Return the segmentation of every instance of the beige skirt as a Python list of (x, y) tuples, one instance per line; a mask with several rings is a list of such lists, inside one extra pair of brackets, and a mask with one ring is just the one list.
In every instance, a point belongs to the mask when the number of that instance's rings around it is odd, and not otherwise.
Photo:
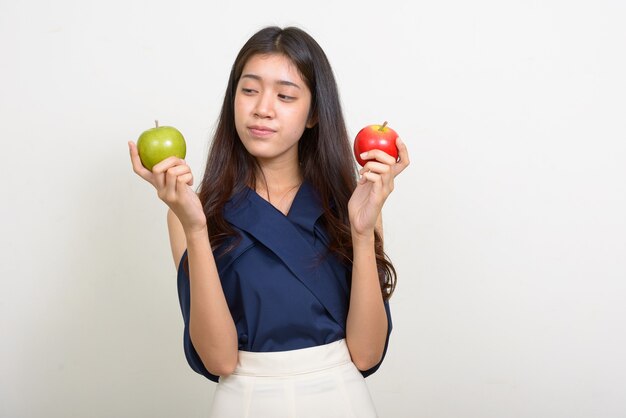
[(374, 405), (364, 379), (351, 360), (345, 340), (340, 340), (336, 342), (316, 347), (280, 352), (259, 353), (240, 351), (237, 367), (232, 375), (220, 379), (215, 392), (210, 417), (217, 418), (363, 418), (377, 417)]

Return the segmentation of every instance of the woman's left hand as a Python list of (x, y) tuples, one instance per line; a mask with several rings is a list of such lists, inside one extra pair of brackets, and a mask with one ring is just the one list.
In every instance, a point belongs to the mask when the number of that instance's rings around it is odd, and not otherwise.
[(394, 188), (394, 178), (410, 164), (407, 147), (399, 137), (395, 142), (399, 152), (398, 161), (385, 152), (376, 149), (368, 151), (362, 158), (370, 159), (359, 172), (361, 176), (348, 204), (350, 221), (353, 234), (366, 235), (373, 234), (377, 221), (385, 201)]

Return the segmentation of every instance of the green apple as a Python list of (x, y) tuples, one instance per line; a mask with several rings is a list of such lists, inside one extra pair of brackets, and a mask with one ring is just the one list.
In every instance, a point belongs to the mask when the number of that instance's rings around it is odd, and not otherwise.
[(171, 156), (175, 156), (179, 158), (184, 159), (186, 155), (186, 144), (183, 136), (176, 128), (168, 126), (163, 126), (159, 127), (158, 121), (155, 121), (155, 128), (148, 129), (141, 134), (137, 142), (138, 151), (142, 164), (149, 170), (153, 169), (154, 165)]

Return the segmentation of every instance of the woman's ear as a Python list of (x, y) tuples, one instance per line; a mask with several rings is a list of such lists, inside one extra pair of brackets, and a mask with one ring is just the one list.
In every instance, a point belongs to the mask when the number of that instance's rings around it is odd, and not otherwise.
[(305, 126), (310, 129), (311, 128), (312, 128), (318, 123), (318, 119), (316, 114), (314, 115), (312, 115), (308, 120)]

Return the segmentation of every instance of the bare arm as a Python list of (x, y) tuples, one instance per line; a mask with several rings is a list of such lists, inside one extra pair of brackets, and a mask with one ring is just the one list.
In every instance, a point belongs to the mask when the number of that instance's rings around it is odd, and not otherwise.
[(352, 282), (346, 332), (346, 339), (354, 364), (361, 370), (368, 370), (380, 362), (384, 351), (388, 328), (388, 323), (379, 280), (376, 259), (374, 230), (378, 231), (382, 239), (382, 208), (387, 198), (394, 188), (394, 178), (409, 165), (408, 150), (399, 138), (396, 142), (400, 157), (399, 161), (380, 150), (369, 151), (366, 157), (371, 158), (360, 171), (361, 177), (348, 205), (350, 217), (353, 252)]
[(208, 237), (208, 233), (206, 229), (195, 232), (185, 233), (181, 223), (173, 212), (169, 209), (167, 218), (171, 246), (175, 264), (179, 262), (186, 248), (188, 253), (188, 259), (190, 283), (190, 315), (189, 328), (190, 336), (195, 348), (208, 371), (218, 376), (225, 376), (232, 373), (237, 363), (237, 339), (236, 328), (225, 299)]
[(184, 161), (175, 157), (170, 157), (155, 165), (151, 172), (142, 166), (135, 143), (129, 142), (130, 157), (135, 173), (151, 184), (156, 189), (158, 197), (166, 203), (170, 209), (167, 216), (170, 243), (175, 264), (177, 265), (187, 247), (190, 284), (190, 316), (189, 325), (190, 336), (195, 348), (207, 370), (214, 375), (223, 376), (231, 374), (237, 363), (238, 350), (236, 329), (226, 302), (211, 249), (206, 224), (206, 218), (197, 195), (190, 187), (193, 183), (193, 177), (190, 169)]
[[(359, 370), (367, 370), (379, 363), (382, 357), (388, 329), (388, 323), (380, 286), (375, 255), (373, 234), (364, 236), (353, 232), (353, 249), (354, 253), (349, 313), (348, 313), (346, 339), (354, 363)], [(382, 219), (379, 215), (376, 228), (382, 235)]]

